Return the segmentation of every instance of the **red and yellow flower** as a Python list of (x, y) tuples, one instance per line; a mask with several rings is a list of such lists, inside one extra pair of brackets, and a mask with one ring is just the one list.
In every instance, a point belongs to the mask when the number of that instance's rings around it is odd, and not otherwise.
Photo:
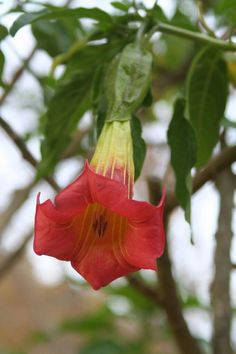
[(164, 194), (158, 206), (154, 206), (146, 202), (131, 200), (134, 180), (134, 173), (133, 154), (130, 121), (114, 121), (105, 123), (97, 145), (95, 153), (89, 165), (87, 161), (80, 176), (57, 195), (53, 204), (49, 199), (41, 204), (38, 195), (35, 223), (34, 251), (39, 255), (48, 255), (64, 261), (70, 261), (74, 269), (86, 279), (95, 290), (108, 284), (115, 279), (140, 269), (156, 269), (156, 259), (162, 255), (165, 241), (162, 218), (164, 202)]

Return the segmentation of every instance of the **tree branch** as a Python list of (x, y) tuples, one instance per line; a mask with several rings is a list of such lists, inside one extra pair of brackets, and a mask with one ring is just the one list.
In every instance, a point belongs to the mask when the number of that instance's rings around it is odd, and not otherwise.
[[(151, 300), (158, 304), (162, 304), (166, 312), (177, 343), (182, 353), (187, 354), (202, 354), (202, 351), (197, 342), (192, 336), (188, 328), (181, 309), (181, 301), (178, 295), (171, 269), (171, 262), (168, 251), (168, 244), (166, 247), (164, 254), (158, 261), (159, 268), (158, 272), (159, 280), (159, 288), (153, 294), (153, 289), (148, 287), (147, 285), (139, 280), (137, 283), (129, 281), (131, 285), (135, 287), (138, 291), (146, 296)], [(221, 152), (210, 160), (206, 167), (197, 173), (193, 179), (193, 191), (194, 193), (202, 187), (207, 182), (211, 180), (215, 180), (218, 174), (236, 161), (236, 146), (224, 148)], [(173, 209), (179, 205), (174, 195), (168, 193), (166, 200), (165, 215), (165, 225), (167, 225), (168, 218)], [(160, 192), (158, 183), (152, 179), (149, 183), (150, 194), (152, 198), (151, 202), (157, 204)]]
[[(192, 335), (183, 316), (181, 299), (180, 299), (172, 273), (172, 267), (168, 249), (168, 240), (166, 240), (166, 244), (164, 254), (158, 260), (158, 271), (157, 273), (159, 282), (157, 291), (158, 293), (158, 297), (167, 315), (169, 324), (171, 328), (177, 344), (180, 351), (184, 354), (204, 354), (196, 339)], [(160, 199), (159, 194), (159, 187), (157, 183), (153, 184), (153, 180), (150, 180), (149, 183), (150, 194), (151, 198), (151, 202), (156, 205)], [(171, 210), (166, 208), (164, 212), (164, 223), (166, 232), (167, 234), (167, 229), (168, 221), (170, 214)]]
[(233, 235), (231, 227), (232, 221), (232, 212), (234, 205), (235, 177), (229, 167), (219, 174), (215, 181), (216, 186), (220, 195), (220, 209), (218, 223), (218, 229), (215, 236), (216, 240), (216, 245), (214, 261), (215, 261), (215, 274), (211, 288), (211, 299), (213, 311), (213, 334), (212, 341), (214, 354), (224, 353), (225, 354), (232, 354), (232, 351), (230, 338), (232, 317), (232, 313), (230, 299), (230, 276), (232, 268), (230, 257), (231, 244)]
[(32, 237), (33, 233), (32, 229), (25, 237), (23, 241), (20, 245), (15, 251), (10, 254), (9, 254), (0, 267), (0, 278), (1, 280), (16, 263), (23, 254), (26, 246)]
[[(0, 127), (5, 131), (12, 141), (13, 141), (20, 151), (24, 159), (30, 163), (33, 167), (37, 168), (38, 162), (33, 156), (24, 143), (21, 138), (1, 116), (0, 119)], [(54, 179), (50, 176), (46, 176), (45, 179), (57, 192), (60, 191), (60, 187), (59, 187)]]
[(183, 316), (181, 299), (180, 298), (177, 291), (175, 281), (172, 274), (171, 265), (171, 261), (169, 255), (168, 249), (168, 245), (166, 245), (165, 251), (162, 257), (158, 260), (159, 270), (158, 268), (159, 290), (159, 295), (161, 298), (162, 303), (167, 315), (169, 321), (168, 321), (172, 330), (177, 344), (182, 354), (204, 354), (196, 339), (192, 335)]
[(11, 219), (13, 215), (22, 205), (28, 197), (29, 194), (31, 190), (34, 186), (36, 182), (31, 182), (28, 186), (22, 189), (18, 190), (15, 191), (9, 204), (5, 210), (0, 214), (0, 238), (5, 228)]
[(162, 305), (162, 301), (157, 290), (158, 289), (152, 288), (152, 287), (148, 285), (140, 279), (133, 275), (127, 275), (126, 278), (130, 285), (136, 289), (140, 293), (152, 300), (155, 303), (160, 306)]
[(7, 97), (10, 93), (14, 87), (16, 82), (19, 80), (22, 75), (24, 71), (27, 67), (30, 61), (34, 55), (37, 49), (35, 46), (29, 55), (28, 58), (24, 60), (23, 64), (19, 68), (14, 74), (11, 81), (7, 86), (4, 92), (0, 98), (0, 106), (2, 105)]
[[(226, 147), (217, 155), (212, 158), (208, 163), (205, 168), (199, 171), (193, 178), (193, 193), (199, 190), (206, 182), (215, 180), (219, 173), (236, 161), (236, 146), (232, 146), (230, 147)], [(166, 200), (166, 212), (169, 213), (176, 207), (178, 206), (178, 202), (173, 194), (168, 194)]]

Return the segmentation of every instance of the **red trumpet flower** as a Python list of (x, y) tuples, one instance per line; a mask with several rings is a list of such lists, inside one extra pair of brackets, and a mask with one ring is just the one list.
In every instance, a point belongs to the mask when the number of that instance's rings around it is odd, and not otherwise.
[(133, 176), (132, 141), (130, 131), (130, 121), (124, 122), (106, 122), (98, 142), (98, 145), (90, 165), (86, 161), (84, 169), (79, 177), (56, 196), (54, 205), (49, 199), (40, 205), (38, 196), (35, 223), (34, 251), (38, 254), (52, 256), (61, 260), (70, 261), (73, 267), (96, 289), (106, 285), (117, 278), (140, 269), (156, 269), (156, 259), (162, 255), (164, 247), (164, 232), (162, 219), (164, 196), (157, 207), (145, 202), (136, 201), (129, 198), (132, 194)]

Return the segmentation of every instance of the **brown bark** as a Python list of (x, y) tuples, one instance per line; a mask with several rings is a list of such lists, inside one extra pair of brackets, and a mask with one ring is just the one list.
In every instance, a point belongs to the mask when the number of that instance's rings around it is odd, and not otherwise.
[(159, 295), (161, 298), (164, 308), (166, 312), (169, 324), (172, 330), (178, 347), (181, 353), (186, 354), (202, 354), (203, 351), (199, 345), (197, 340), (191, 334), (183, 315), (182, 305), (171, 270), (171, 263), (168, 252), (167, 246), (165, 252), (158, 262), (159, 270), (158, 269), (159, 287)]
[[(169, 256), (168, 245), (168, 240), (167, 240), (164, 254), (162, 256), (158, 261), (158, 296), (160, 300), (160, 303), (163, 307), (166, 313), (170, 327), (171, 327), (175, 340), (180, 352), (183, 354), (202, 354), (204, 353), (198, 342), (196, 338), (193, 337), (184, 318), (181, 300), (178, 293), (175, 281), (172, 274), (172, 266), (171, 261)], [(158, 183), (153, 184), (149, 180), (149, 189), (151, 192), (151, 201), (154, 205), (158, 203), (159, 187)], [(168, 209), (166, 209), (164, 215), (164, 220), (166, 232), (167, 232), (168, 219), (169, 215)]]
[(232, 221), (233, 199), (236, 186), (235, 176), (234, 176), (229, 167), (216, 178), (215, 183), (220, 196), (220, 209), (218, 223), (218, 229), (215, 236), (216, 240), (216, 244), (214, 260), (215, 264), (215, 273), (211, 289), (211, 299), (213, 311), (213, 336), (212, 338), (213, 354), (232, 354), (232, 351), (230, 337), (232, 316), (232, 312), (230, 300), (230, 275), (232, 268), (230, 254), (232, 235), (231, 225)]

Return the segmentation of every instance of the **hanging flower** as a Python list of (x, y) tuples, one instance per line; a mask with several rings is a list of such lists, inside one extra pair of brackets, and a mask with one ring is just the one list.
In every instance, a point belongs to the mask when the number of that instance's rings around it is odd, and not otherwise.
[(49, 199), (41, 204), (38, 195), (35, 223), (34, 251), (39, 255), (45, 255), (52, 256), (60, 260), (70, 261), (74, 269), (86, 279), (95, 290), (108, 284), (115, 279), (140, 269), (156, 269), (156, 259), (162, 255), (164, 247), (164, 231), (162, 219), (164, 200), (164, 194), (158, 206), (154, 206), (146, 202), (131, 200), (134, 178), (133, 151), (129, 120), (122, 122), (118, 121), (106, 122), (100, 135), (95, 153), (90, 164), (86, 161), (83, 171), (79, 177), (56, 196), (54, 205)]

